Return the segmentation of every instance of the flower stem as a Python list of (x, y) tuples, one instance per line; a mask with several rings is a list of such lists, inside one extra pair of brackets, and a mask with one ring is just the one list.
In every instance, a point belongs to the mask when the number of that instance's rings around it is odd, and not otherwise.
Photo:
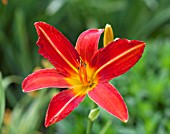
[(93, 123), (89, 118), (87, 126), (86, 134), (91, 134)]
[[(88, 117), (88, 122), (86, 132), (86, 134), (91, 134), (94, 121), (93, 121), (89, 118)], [(94, 102), (91, 110), (98, 107), (98, 104), (97, 106)]]

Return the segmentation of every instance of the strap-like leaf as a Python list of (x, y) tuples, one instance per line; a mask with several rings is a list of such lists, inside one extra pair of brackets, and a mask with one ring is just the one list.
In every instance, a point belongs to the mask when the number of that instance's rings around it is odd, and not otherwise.
[[(1, 127), (4, 116), (5, 106), (5, 90), (3, 89), (2, 82), (2, 75), (0, 71), (0, 131), (1, 131)], [(1, 133), (2, 132), (0, 132), (0, 133)]]

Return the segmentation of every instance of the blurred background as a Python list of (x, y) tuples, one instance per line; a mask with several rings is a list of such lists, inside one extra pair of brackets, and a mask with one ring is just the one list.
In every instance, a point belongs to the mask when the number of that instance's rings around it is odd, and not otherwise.
[[(59, 89), (45, 89), (29, 93), (22, 93), (21, 83), (24, 78), (38, 68), (45, 68), (51, 65), (38, 54), (38, 48), (36, 44), (37, 36), (33, 23), (37, 21), (44, 21), (58, 28), (74, 45), (81, 32), (90, 28), (104, 28), (107, 23), (111, 24), (114, 31), (115, 37), (142, 40), (146, 42), (146, 48), (143, 56), (139, 62), (127, 73), (111, 81), (111, 82), (119, 91), (122, 95), (129, 109), (129, 120), (126, 125), (100, 108), (100, 114), (93, 126), (93, 134), (166, 134), (170, 133), (170, 0), (80, 0), (19, 0), (1, 0), (0, 3), (0, 87), (0, 133), (7, 134), (83, 134), (85, 133), (88, 119), (87, 118), (92, 105), (90, 100), (87, 96), (85, 101), (64, 120), (47, 128), (44, 127), (44, 119), (48, 104), (53, 95), (60, 91)], [(100, 46), (102, 46), (102, 36)]]

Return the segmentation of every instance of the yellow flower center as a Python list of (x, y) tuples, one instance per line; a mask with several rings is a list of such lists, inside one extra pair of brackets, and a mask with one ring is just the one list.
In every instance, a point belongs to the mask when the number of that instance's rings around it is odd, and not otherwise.
[(87, 92), (91, 90), (96, 86), (97, 82), (98, 82), (97, 77), (92, 78), (94, 77), (92, 77), (95, 71), (94, 69), (90, 68), (88, 64), (86, 63), (80, 58), (80, 63), (78, 67), (77, 66), (78, 73), (74, 74), (70, 74), (72, 75), (68, 78), (66, 78), (67, 82), (71, 85), (72, 85), (72, 89), (73, 88), (75, 93), (80, 93), (81, 91), (81, 95), (83, 95), (87, 93)]

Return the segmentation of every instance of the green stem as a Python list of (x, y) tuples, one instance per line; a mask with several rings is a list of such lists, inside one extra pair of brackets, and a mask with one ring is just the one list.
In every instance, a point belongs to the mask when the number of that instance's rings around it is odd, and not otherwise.
[(93, 123), (89, 118), (87, 126), (86, 134), (91, 134)]
[[(86, 132), (86, 134), (91, 134), (94, 121), (93, 121), (89, 118), (88, 117), (88, 122)], [(94, 102), (92, 108), (93, 109), (98, 107), (98, 104), (97, 106)]]

